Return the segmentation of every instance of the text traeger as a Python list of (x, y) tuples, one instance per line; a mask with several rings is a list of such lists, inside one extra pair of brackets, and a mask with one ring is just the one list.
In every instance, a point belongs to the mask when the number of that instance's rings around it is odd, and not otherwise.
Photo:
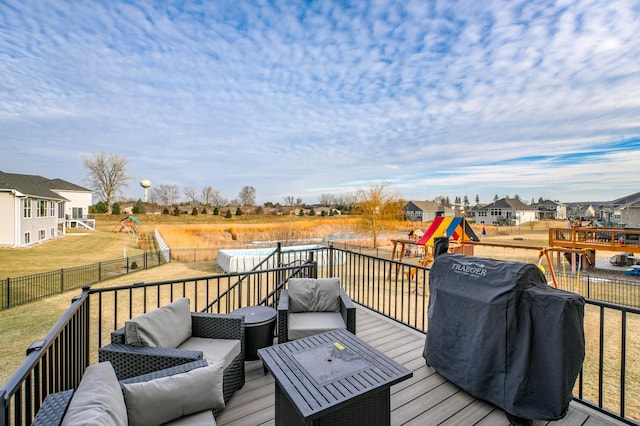
[(463, 273), (469, 275), (485, 276), (487, 272), (487, 269), (481, 267), (475, 266), (466, 265), (458, 264), (452, 264), (452, 269), (459, 273)]

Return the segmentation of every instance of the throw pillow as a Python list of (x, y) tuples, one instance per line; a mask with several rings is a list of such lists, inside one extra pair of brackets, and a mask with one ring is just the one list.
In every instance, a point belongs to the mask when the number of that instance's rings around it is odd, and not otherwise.
[(223, 392), (223, 373), (222, 362), (212, 364), (183, 373), (139, 383), (127, 384), (122, 385), (130, 426), (141, 426), (158, 425), (184, 416), (202, 411), (225, 407)]
[(108, 362), (103, 362), (87, 367), (79, 385), (72, 398), (62, 422), (63, 426), (81, 425), (92, 426), (105, 426), (110, 425), (127, 426), (127, 409), (119, 383), (112, 365)]
[(169, 304), (154, 310), (138, 316), (130, 320), (125, 322), (125, 339), (127, 344), (131, 345), (170, 348), (175, 348), (191, 336), (191, 318), (189, 298), (181, 298)]
[(289, 280), (288, 288), (289, 300), (289, 312), (336, 312), (340, 310), (340, 280), (338, 277), (317, 279), (309, 278), (293, 278)]

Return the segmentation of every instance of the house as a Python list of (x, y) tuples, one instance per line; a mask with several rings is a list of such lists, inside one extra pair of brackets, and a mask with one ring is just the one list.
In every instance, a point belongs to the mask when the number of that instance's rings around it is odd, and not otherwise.
[(537, 213), (536, 218), (539, 220), (549, 219), (562, 220), (567, 220), (567, 205), (556, 201), (548, 200), (544, 200), (537, 203), (531, 204), (531, 207), (536, 209)]
[[(73, 216), (74, 209), (86, 211), (91, 203), (91, 191), (59, 179), (51, 180), (40, 176), (0, 172), (0, 218), (0, 245), (14, 247), (23, 247), (55, 238), (65, 232), (67, 224), (66, 212)], [(83, 191), (89, 195), (80, 196)]]
[(573, 203), (568, 206), (568, 212), (567, 210), (568, 219), (578, 219), (582, 221), (591, 221), (597, 217), (597, 212), (593, 205), (591, 204)]
[(480, 208), (475, 211), (475, 220), (477, 224), (494, 224), (503, 225), (501, 224), (518, 225), (535, 220), (538, 210), (526, 204), (517, 199), (511, 198), (503, 198)]
[(610, 217), (609, 221), (615, 224), (616, 226), (632, 228), (640, 228), (640, 192), (638, 192), (627, 196), (616, 199), (607, 204), (610, 208), (608, 211), (613, 213)]
[(90, 229), (95, 230), (95, 220), (88, 215), (90, 206), (92, 205), (92, 200), (93, 194), (91, 190), (69, 182), (59, 179), (48, 180), (47, 186), (54, 192), (65, 198), (64, 212), (67, 225), (74, 227), (78, 225)]
[(419, 222), (432, 222), (435, 218), (440, 216), (451, 217), (455, 216), (455, 212), (452, 208), (441, 205), (434, 201), (410, 201), (403, 207), (407, 220)]

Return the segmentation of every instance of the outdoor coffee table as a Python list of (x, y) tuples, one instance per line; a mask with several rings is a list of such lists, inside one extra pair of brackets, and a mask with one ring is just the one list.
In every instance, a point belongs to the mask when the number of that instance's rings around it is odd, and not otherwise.
[(316, 425), (337, 424), (390, 425), (390, 387), (413, 376), (412, 372), (364, 342), (346, 330), (341, 329), (257, 350), (266, 367), (273, 375), (275, 382), (275, 423), (281, 425)]

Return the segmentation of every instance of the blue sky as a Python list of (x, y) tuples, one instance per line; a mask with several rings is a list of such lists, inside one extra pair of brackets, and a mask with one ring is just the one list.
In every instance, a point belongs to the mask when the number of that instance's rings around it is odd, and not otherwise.
[(199, 189), (209, 184), (230, 200), (246, 185), (255, 187), (257, 202), (281, 202), (290, 195), (312, 204), (320, 194), (350, 195), (372, 184), (384, 183), (407, 199), (426, 200), (442, 195), (491, 202), (494, 196), (519, 195), (526, 201), (543, 197), (564, 201), (609, 200), (640, 191), (640, 4), (636, 0), (570, 1), (306, 1), (209, 1), (201, 2), (1, 0), (0, 13), (0, 171), (35, 174), (82, 184), (86, 174), (82, 160), (97, 151), (114, 152), (128, 158), (133, 180), (123, 195), (142, 199), (141, 179)]

